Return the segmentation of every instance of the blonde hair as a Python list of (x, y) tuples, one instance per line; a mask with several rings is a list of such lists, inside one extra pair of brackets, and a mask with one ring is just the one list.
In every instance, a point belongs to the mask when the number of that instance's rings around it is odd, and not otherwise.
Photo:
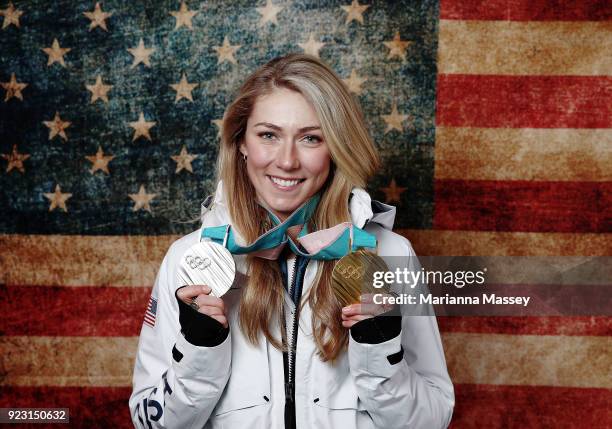
[[(315, 229), (322, 229), (334, 226), (341, 222), (350, 221), (349, 196), (353, 187), (364, 187), (379, 165), (379, 156), (365, 125), (361, 108), (346, 86), (330, 67), (314, 56), (303, 54), (291, 54), (269, 61), (249, 76), (240, 88), (234, 100), (228, 107), (224, 115), (217, 169), (218, 179), (222, 180), (232, 225), (247, 242), (251, 242), (264, 232), (268, 217), (266, 211), (254, 200), (255, 190), (247, 175), (246, 166), (238, 149), (244, 138), (248, 119), (258, 98), (269, 94), (279, 87), (298, 92), (313, 105), (319, 120), (323, 137), (328, 146), (332, 163), (328, 179), (321, 190), (321, 199), (311, 221)], [(280, 341), (271, 334), (270, 324), (275, 316), (279, 318), (284, 294), (281, 274), (277, 262), (249, 256), (249, 281), (242, 294), (239, 315), (241, 329), (250, 342), (256, 345), (260, 330), (275, 348), (283, 349)], [(331, 289), (331, 274), (336, 261), (320, 261), (314, 285), (307, 298), (312, 311), (313, 334), (319, 354), (324, 361), (336, 359), (348, 341), (348, 333), (341, 323), (341, 306)]]

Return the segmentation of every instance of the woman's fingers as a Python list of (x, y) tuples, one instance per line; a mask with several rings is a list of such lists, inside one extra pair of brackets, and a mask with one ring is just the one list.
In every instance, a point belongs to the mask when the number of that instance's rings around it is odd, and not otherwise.
[(200, 294), (193, 300), (201, 310), (203, 306), (204, 307), (212, 307), (219, 308), (224, 314), (225, 308), (223, 300), (220, 298), (204, 294)]
[(345, 321), (360, 321), (369, 318), (374, 317), (371, 315), (365, 314), (363, 315), (355, 315), (348, 317), (347, 317), (343, 315), (342, 320)]
[(184, 302), (188, 304), (191, 302), (192, 298), (196, 297), (201, 294), (208, 294), (211, 292), (211, 288), (206, 285), (192, 285), (179, 288), (177, 292), (177, 296)]
[(209, 317), (211, 317), (216, 320), (224, 326), (224, 328), (227, 328), (228, 326), (227, 318), (223, 315), (212, 315)]
[(219, 315), (224, 316), (224, 311), (220, 308), (215, 306), (201, 305), (198, 310), (200, 313), (209, 315), (210, 316), (217, 316)]
[(209, 293), (202, 293), (190, 299), (189, 304), (196, 308), (198, 312), (209, 316), (216, 320), (226, 328), (229, 327), (225, 313), (225, 306), (223, 300), (220, 298), (209, 295), (211, 289), (207, 287)]
[(346, 328), (350, 328), (358, 321), (342, 321), (342, 326)]
[(342, 325), (347, 328), (351, 327), (356, 323), (362, 320), (373, 317), (386, 312), (392, 308), (392, 305), (375, 304), (373, 298), (373, 294), (363, 294), (360, 298), (361, 303), (353, 304), (342, 308), (341, 318), (342, 316)]
[(373, 317), (372, 315), (364, 314), (358, 314), (350, 315), (350, 316), (343, 313), (342, 316), (342, 323), (343, 327), (347, 328), (351, 328), (354, 324), (362, 320)]
[(191, 306), (199, 312), (207, 315), (220, 322), (223, 326), (227, 328), (228, 324), (225, 312), (225, 306), (223, 300), (220, 298), (210, 295), (211, 289), (208, 285), (190, 285), (178, 289), (177, 296), (185, 303)]
[(360, 315), (365, 315), (376, 316), (389, 310), (383, 305), (379, 304), (353, 304), (342, 309), (342, 314), (347, 316)]
[(353, 326), (355, 324), (362, 320), (364, 320), (373, 317), (370, 315), (357, 315), (346, 319), (342, 321), (343, 328), (344, 327), (349, 328)]

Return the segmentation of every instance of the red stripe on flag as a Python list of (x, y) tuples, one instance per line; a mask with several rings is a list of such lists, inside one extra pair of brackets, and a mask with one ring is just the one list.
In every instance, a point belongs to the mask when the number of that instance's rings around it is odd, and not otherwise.
[(440, 0), (440, 19), (460, 20), (499, 20), (522, 21), (599, 21), (612, 19), (612, 3), (608, 0)]
[[(25, 286), (3, 286), (0, 290), (5, 304), (0, 315), (0, 320), (4, 336), (113, 336), (124, 337), (139, 336), (142, 324), (142, 313), (150, 292), (150, 288), (92, 287), (47, 287)], [(553, 335), (601, 336), (612, 335), (612, 317), (470, 317), (466, 316), (448, 317), (441, 316), (437, 319), (442, 332), (487, 333), (510, 334)], [(105, 298), (91, 301), (92, 305), (86, 312), (74, 311), (66, 311), (66, 308), (74, 308), (76, 302), (83, 298), (83, 294), (100, 296)], [(37, 302), (43, 302), (47, 310), (42, 312)]]
[(569, 316), (565, 317), (553, 316), (529, 317), (508, 316), (490, 317), (459, 316), (455, 317), (443, 316), (437, 316), (440, 331), (444, 333), (458, 332), (469, 333), (524, 335), (555, 335), (578, 336), (612, 336), (612, 317), (598, 316)]
[(0, 286), (0, 295), (4, 306), (0, 314), (0, 326), (4, 335), (61, 336), (130, 336), (139, 335), (146, 307), (151, 291), (151, 287), (99, 287), (33, 286)]
[(612, 78), (600, 76), (515, 76), (440, 74), (438, 78), (437, 101), (437, 124), (441, 126), (534, 128), (612, 128)]
[[(17, 407), (48, 408), (69, 408), (69, 428), (133, 428), (128, 405), (128, 401), (131, 394), (131, 387), (124, 387), (118, 388), (106, 387), (29, 387), (2, 386), (2, 393), (0, 397), (0, 408)], [(31, 424), (17, 427), (30, 427), (38, 429), (46, 427), (55, 428), (64, 426), (60, 424)]]
[(612, 182), (568, 182), (435, 180), (435, 202), (434, 229), (542, 232), (612, 232)]
[(455, 384), (456, 403), (450, 428), (505, 428), (509, 427), (532, 428), (570, 427), (593, 428), (609, 428), (612, 423), (610, 408), (612, 401), (612, 390), (595, 388), (568, 388), (564, 387), (489, 385)]
[[(611, 421), (609, 406), (612, 401), (612, 390), (592, 388), (568, 388), (564, 387), (455, 384), (456, 403), (450, 428), (495, 427), (569, 427), (576, 422), (580, 422), (580, 427), (597, 428), (608, 427)], [(83, 387), (21, 387), (3, 386), (0, 398), (0, 407), (57, 407), (70, 408), (70, 427), (81, 428), (101, 427), (132, 428), (128, 405), (131, 388)], [(46, 426), (36, 425), (31, 427), (41, 428)]]

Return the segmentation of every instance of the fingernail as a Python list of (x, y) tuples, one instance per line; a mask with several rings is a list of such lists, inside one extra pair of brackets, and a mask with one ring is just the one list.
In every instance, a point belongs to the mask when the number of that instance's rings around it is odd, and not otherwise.
[(350, 309), (350, 306), (346, 306), (348, 307), (343, 307), (342, 310), (343, 313), (348, 313)]

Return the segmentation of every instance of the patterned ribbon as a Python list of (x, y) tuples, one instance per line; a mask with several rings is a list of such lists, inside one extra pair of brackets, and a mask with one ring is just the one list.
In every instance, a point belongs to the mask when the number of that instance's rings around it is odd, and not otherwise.
[[(283, 222), (273, 213), (265, 208), (275, 226), (263, 234), (250, 244), (243, 246), (237, 244), (231, 224), (214, 227), (202, 228), (201, 239), (209, 239), (224, 246), (233, 254), (253, 254), (258, 257), (272, 260), (277, 259), (284, 247), (288, 244), (294, 253), (309, 258), (319, 260), (328, 260), (339, 259), (347, 254), (363, 248), (376, 248), (377, 242), (375, 236), (355, 226), (350, 222), (341, 223), (333, 227), (308, 233), (307, 224), (316, 208), (320, 198), (320, 194), (316, 194), (297, 209)], [(307, 252), (302, 251), (294, 241), (287, 233), (288, 228), (299, 225), (303, 227), (297, 237), (297, 241)]]

